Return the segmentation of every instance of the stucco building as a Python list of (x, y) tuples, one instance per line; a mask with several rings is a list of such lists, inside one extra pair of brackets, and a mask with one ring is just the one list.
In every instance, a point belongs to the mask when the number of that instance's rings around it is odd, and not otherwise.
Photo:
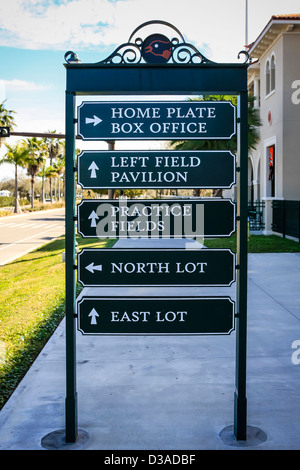
[(254, 105), (259, 108), (262, 125), (259, 130), (260, 134), (260, 140), (255, 151), (250, 152), (248, 164), (249, 171), (248, 190), (248, 201), (265, 201), (266, 207), (266, 230), (270, 229), (270, 203), (273, 199), (296, 200), (300, 201), (300, 12), (299, 14), (279, 15), (272, 16), (270, 20), (256, 40), (249, 47), (249, 53), (254, 63), (249, 67), (248, 80), (248, 90), (257, 98)]
[(249, 69), (249, 78), (248, 82), (249, 92), (256, 96), (255, 106), (259, 107), (262, 124), (260, 128), (260, 142), (256, 150), (250, 154), (249, 163), (249, 198), (260, 199), (264, 197), (271, 197), (300, 200), (300, 13), (293, 15), (274, 15), (259, 36), (249, 48), (250, 57), (257, 60)]

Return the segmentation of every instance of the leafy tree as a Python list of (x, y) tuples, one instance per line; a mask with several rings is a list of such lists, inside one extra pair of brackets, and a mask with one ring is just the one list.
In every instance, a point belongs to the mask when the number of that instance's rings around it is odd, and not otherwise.
[[(16, 112), (12, 110), (7, 110), (4, 105), (5, 101), (2, 101), (4, 102), (0, 103), (0, 126), (3, 127), (8, 127), (12, 130), (14, 126), (16, 126), (13, 115)], [(3, 136), (1, 139), (0, 137), (0, 148), (4, 140)]]
[(41, 177), (42, 181), (41, 188), (41, 202), (44, 203), (45, 199), (45, 186), (44, 184), (46, 176), (46, 161), (42, 161), (44, 162), (41, 164), (39, 172), (37, 174), (38, 177)]
[[(53, 167), (54, 161), (58, 158), (63, 158), (64, 153), (64, 149), (63, 140), (58, 138), (45, 137), (43, 140), (46, 145), (47, 148), (50, 167)], [(50, 200), (52, 204), (52, 178), (53, 177), (49, 176), (50, 194)], [(54, 131), (47, 131), (50, 133), (56, 133), (55, 129)]]
[(54, 163), (53, 167), (56, 172), (58, 183), (57, 193), (58, 201), (60, 201), (60, 185), (61, 177), (64, 173), (65, 167), (65, 159), (63, 158), (58, 157), (56, 162)]
[[(237, 135), (235, 135), (229, 140), (191, 140), (187, 141), (175, 140), (169, 143), (170, 148), (177, 150), (228, 150), (233, 152), (233, 153), (237, 151)], [(259, 113), (257, 109), (252, 106), (256, 98), (253, 96), (248, 96), (248, 150), (255, 149), (259, 141), (259, 133), (258, 129), (261, 124)], [(230, 101), (235, 105), (237, 105), (237, 97), (228, 95), (219, 96), (211, 95), (205, 95), (191, 100), (204, 101)], [(213, 192), (215, 196), (220, 194), (220, 190), (214, 190)], [(196, 195), (197, 190), (193, 191)]]
[(253, 106), (255, 99), (256, 101), (256, 96), (250, 95), (248, 97), (248, 150), (254, 150), (257, 146), (259, 142), (260, 139), (259, 128), (262, 124), (260, 117), (260, 114), (258, 109)]
[(7, 163), (14, 164), (15, 168), (14, 199), (15, 197), (14, 208), (14, 213), (20, 213), (21, 211), (18, 200), (18, 166), (25, 168), (28, 155), (27, 150), (20, 142), (18, 144), (12, 145), (5, 144), (7, 151), (0, 161), (0, 164)]
[(26, 161), (27, 172), (31, 177), (31, 207), (34, 208), (34, 189), (35, 177), (37, 174), (44, 161), (45, 157), (47, 153), (47, 148), (45, 142), (41, 139), (37, 139), (36, 137), (32, 137), (22, 141), (22, 145), (23, 145), (27, 152), (27, 156)]
[[(54, 166), (48, 166), (45, 170), (45, 176), (49, 181), (49, 183), (55, 178), (57, 177), (57, 172)], [(50, 194), (50, 198), (51, 203), (53, 202), (52, 199), (53, 195), (51, 195)], [(51, 190), (50, 193), (51, 194), (52, 188), (51, 186)]]
[[(237, 136), (235, 135), (231, 140), (193, 140), (185, 141), (175, 140), (170, 142), (170, 147), (177, 150), (229, 150), (236, 153), (237, 147)], [(255, 149), (259, 141), (259, 134), (258, 129), (261, 124), (258, 110), (252, 106), (256, 98), (253, 96), (249, 96), (248, 101), (248, 150)], [(231, 101), (236, 107), (237, 103), (237, 97), (226, 95), (221, 96), (209, 95), (204, 96), (193, 100), (202, 101)]]

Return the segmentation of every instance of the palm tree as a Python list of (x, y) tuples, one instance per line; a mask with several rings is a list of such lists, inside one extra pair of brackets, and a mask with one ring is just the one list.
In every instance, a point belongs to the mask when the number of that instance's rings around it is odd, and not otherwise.
[(61, 175), (65, 174), (64, 173), (65, 167), (65, 161), (64, 156), (62, 157), (58, 157), (53, 167), (56, 172), (58, 180), (58, 186), (57, 191), (58, 197), (58, 201), (60, 201), (60, 183)]
[[(48, 180), (49, 178), (49, 184), (52, 179), (57, 177), (57, 172), (54, 166), (50, 166), (45, 169), (45, 176)], [(50, 197), (52, 203), (52, 194)]]
[[(54, 160), (60, 156), (61, 156), (63, 151), (63, 147), (62, 140), (57, 138), (44, 138), (43, 140), (47, 147), (48, 151), (48, 155), (50, 162), (50, 167), (54, 166), (53, 165), (53, 160)], [(49, 178), (50, 190), (50, 200), (52, 204), (52, 177)], [(55, 129), (54, 131), (47, 131), (50, 133), (56, 133)]]
[[(237, 147), (237, 136), (235, 135), (231, 140), (197, 140), (183, 141), (175, 140), (170, 143), (170, 147), (179, 150), (229, 150), (236, 153)], [(258, 129), (261, 124), (261, 122), (258, 109), (253, 107), (253, 102), (257, 99), (253, 96), (248, 96), (248, 150), (255, 149), (259, 141), (259, 134)], [(237, 103), (237, 97), (226, 95), (224, 96), (206, 95), (202, 97), (193, 99), (193, 100), (204, 101), (231, 101), (235, 106)]]
[(43, 162), (47, 152), (47, 148), (45, 142), (41, 139), (37, 139), (36, 137), (32, 137), (22, 141), (22, 144), (27, 151), (27, 157), (26, 162), (27, 172), (31, 177), (31, 207), (34, 208), (34, 185), (35, 181), (34, 179), (40, 168)]
[[(181, 141), (175, 140), (169, 143), (170, 148), (178, 150), (229, 150), (234, 153), (237, 151), (237, 137), (235, 134), (231, 140), (199, 140)], [(257, 99), (253, 96), (248, 96), (248, 151), (255, 149), (259, 141), (259, 133), (258, 129), (261, 124), (261, 122), (258, 109), (253, 107), (253, 102)], [(206, 101), (217, 101), (230, 100), (235, 106), (237, 103), (237, 96), (216, 96), (206, 95), (193, 100)], [(222, 191), (217, 189), (212, 192), (216, 196), (221, 196)], [(195, 189), (194, 193), (198, 192)]]
[(42, 178), (42, 185), (41, 192), (42, 190), (41, 197), (41, 202), (44, 203), (45, 199), (45, 187), (44, 183), (46, 175), (46, 170), (47, 172), (46, 165), (46, 161), (42, 161), (44, 162), (41, 164), (39, 172), (38, 171), (37, 176)]
[(256, 97), (252, 95), (248, 95), (248, 150), (254, 150), (259, 142), (260, 138), (259, 128), (262, 124), (260, 117), (260, 114), (259, 109), (254, 107), (254, 102), (257, 98)]
[[(0, 126), (7, 127), (9, 127), (11, 130), (16, 125), (14, 121), (13, 114), (16, 112), (12, 110), (7, 110), (4, 106), (5, 101), (4, 100), (1, 104), (0, 102)], [(0, 136), (0, 148), (2, 144), (2, 143), (4, 139), (3, 137), (1, 138)]]
[(18, 200), (18, 166), (25, 167), (28, 154), (26, 148), (22, 144), (18, 143), (14, 145), (10, 145), (6, 144), (7, 151), (3, 158), (0, 160), (0, 164), (5, 163), (10, 163), (15, 165), (15, 180), (14, 199), (15, 197), (14, 206), (14, 213), (20, 213), (21, 211)]

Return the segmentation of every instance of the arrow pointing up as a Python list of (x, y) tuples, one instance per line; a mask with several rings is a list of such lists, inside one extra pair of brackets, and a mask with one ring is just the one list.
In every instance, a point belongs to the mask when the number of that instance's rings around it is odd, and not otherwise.
[(90, 178), (95, 178), (97, 177), (96, 170), (100, 170), (99, 169), (95, 162), (93, 161), (89, 167), (88, 170), (91, 170), (91, 173)]
[(91, 223), (91, 227), (96, 227), (97, 223), (96, 225), (96, 219), (100, 219), (99, 218), (95, 212), (96, 211), (92, 211), (92, 212), (88, 218), (88, 219), (92, 219)]
[(95, 115), (94, 114), (93, 118), (86, 117), (85, 122), (87, 124), (91, 124), (91, 123), (95, 126), (99, 124), (101, 121), (102, 123), (102, 119), (101, 119)]
[(91, 324), (96, 325), (97, 323), (96, 317), (99, 317), (99, 315), (95, 309), (93, 308), (89, 314), (88, 316), (91, 317)]
[(91, 263), (87, 266), (84, 268), (90, 271), (92, 273), (94, 273), (94, 271), (102, 271), (102, 265), (94, 265), (94, 262)]

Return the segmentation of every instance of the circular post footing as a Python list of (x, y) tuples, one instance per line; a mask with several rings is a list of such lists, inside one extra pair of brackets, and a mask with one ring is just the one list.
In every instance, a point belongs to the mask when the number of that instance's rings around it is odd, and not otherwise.
[(266, 441), (267, 437), (266, 433), (260, 429), (256, 427), (251, 426), (247, 426), (246, 431), (246, 440), (237, 440), (234, 434), (234, 426), (232, 425), (226, 427), (221, 431), (219, 435), (223, 442), (227, 445), (238, 447), (244, 447), (257, 446)]
[(82, 429), (78, 429), (78, 433), (77, 437), (76, 442), (66, 442), (65, 433), (65, 429), (62, 429), (51, 432), (42, 438), (41, 443), (42, 447), (48, 450), (77, 450), (82, 449), (88, 440), (89, 436), (87, 432)]

